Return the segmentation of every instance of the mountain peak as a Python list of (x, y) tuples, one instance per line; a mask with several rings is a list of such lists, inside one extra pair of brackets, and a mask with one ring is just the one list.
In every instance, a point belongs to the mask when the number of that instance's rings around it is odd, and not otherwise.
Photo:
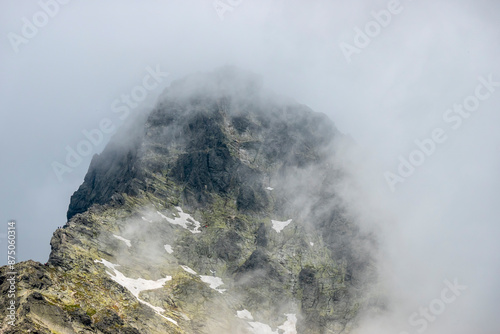
[[(72, 197), (68, 212), (68, 219), (86, 210), (94, 203), (103, 204), (111, 200), (114, 194), (126, 193), (134, 196), (146, 187), (148, 176), (155, 173), (165, 173), (181, 182), (201, 200), (207, 191), (225, 192), (244, 183), (243, 178), (262, 178), (266, 169), (306, 165), (322, 155), (321, 150), (331, 144), (334, 136), (338, 133), (333, 124), (325, 115), (317, 113), (302, 105), (275, 96), (263, 90), (261, 82), (257, 75), (232, 67), (223, 67), (213, 72), (194, 74), (174, 82), (160, 98), (157, 107), (149, 113), (144, 122), (139, 122), (132, 128), (127, 128), (125, 133), (119, 133), (102, 154), (93, 159), (83, 185)], [(255, 198), (253, 194), (243, 195)]]
[(51, 243), (52, 250), (47, 266), (20, 264), (18, 270), (33, 279), (24, 282), (24, 302), (37, 306), (22, 312), (22, 328), (37, 328), (43, 333), (58, 327), (57, 331), (95, 333), (276, 333), (279, 329), (287, 333), (346, 333), (355, 325), (356, 315), (368, 301), (367, 288), (374, 279), (368, 246), (371, 242), (346, 215), (336, 190), (342, 174), (333, 157), (334, 148), (341, 135), (327, 117), (291, 100), (275, 97), (262, 88), (261, 80), (253, 74), (229, 66), (210, 73), (198, 73), (172, 83), (149, 113), (114, 137), (102, 153), (93, 158), (83, 184), (72, 196), (68, 212), (68, 223), (54, 233)]

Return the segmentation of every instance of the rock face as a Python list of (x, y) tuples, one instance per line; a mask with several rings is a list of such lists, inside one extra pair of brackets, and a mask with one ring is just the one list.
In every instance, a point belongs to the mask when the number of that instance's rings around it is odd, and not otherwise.
[[(115, 135), (104, 151), (93, 158), (84, 182), (71, 198), (67, 225), (55, 232), (51, 242), (52, 250), (48, 264), (43, 265), (30, 261), (16, 265), (19, 281), (17, 324), (14, 328), (4, 323), (0, 329), (6, 333), (288, 333), (348, 333), (356, 324), (356, 316), (368, 302), (367, 290), (374, 278), (369, 249), (372, 243), (344, 213), (335, 187), (342, 175), (333, 158), (335, 143), (342, 136), (327, 117), (293, 101), (265, 93), (257, 76), (232, 68), (223, 68), (211, 73), (193, 75), (173, 83), (152, 111)], [(8, 290), (7, 268), (3, 266), (0, 276), (2, 295)]]

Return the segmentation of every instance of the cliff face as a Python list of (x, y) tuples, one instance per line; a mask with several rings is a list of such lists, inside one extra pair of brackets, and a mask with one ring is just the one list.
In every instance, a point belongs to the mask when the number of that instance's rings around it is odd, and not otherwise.
[[(230, 68), (224, 68), (212, 73), (194, 75), (173, 83), (150, 113), (116, 135), (104, 151), (93, 159), (84, 182), (71, 198), (66, 225), (54, 233), (48, 266), (29, 261), (17, 265), (20, 279), (18, 324), (14, 329), (3, 323), (2, 330), (7, 333), (52, 333), (348, 333), (355, 324), (356, 316), (367, 302), (367, 289), (373, 279), (369, 249), (371, 243), (346, 216), (336, 192), (336, 185), (342, 174), (332, 158), (336, 141), (341, 135), (327, 117), (292, 101), (273, 96), (263, 91), (259, 79), (250, 74)], [(5, 279), (6, 268), (2, 268), (0, 287), (3, 293), (9, 287)]]

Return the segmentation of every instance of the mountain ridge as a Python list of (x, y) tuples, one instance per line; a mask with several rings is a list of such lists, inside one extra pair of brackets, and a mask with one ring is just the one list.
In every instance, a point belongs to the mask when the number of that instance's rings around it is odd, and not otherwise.
[[(342, 135), (325, 115), (285, 98), (277, 98), (263, 89), (262, 80), (253, 74), (229, 66), (210, 73), (199, 73), (175, 82), (164, 92), (153, 110), (116, 135), (101, 154), (94, 156), (83, 183), (71, 198), (66, 226), (54, 232), (49, 260), (46, 266), (31, 262), (18, 264), (22, 285), (18, 298), (20, 327), (46, 333), (56, 328), (63, 333), (272, 333), (346, 333), (356, 325), (356, 317), (369, 302), (368, 287), (376, 280), (370, 252), (374, 242), (371, 237), (362, 233), (344, 209), (336, 187), (343, 174), (334, 159), (335, 146)], [(0, 288), (6, 287), (2, 268)], [(16, 333), (4, 324), (1, 328), (8, 333)]]

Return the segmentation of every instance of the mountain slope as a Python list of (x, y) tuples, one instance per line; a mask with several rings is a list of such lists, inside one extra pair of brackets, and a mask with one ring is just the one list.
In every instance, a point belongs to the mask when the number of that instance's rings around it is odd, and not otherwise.
[[(25, 333), (29, 329), (44, 333), (301, 333), (347, 333), (355, 324), (356, 316), (367, 302), (367, 290), (374, 278), (370, 251), (372, 240), (363, 235), (343, 210), (336, 186), (342, 175), (333, 158), (336, 144), (341, 135), (327, 117), (293, 101), (274, 96), (263, 89), (259, 78), (247, 72), (228, 67), (209, 73), (195, 74), (173, 83), (149, 114), (139, 117), (115, 136), (102, 153), (93, 158), (84, 182), (71, 198), (66, 225), (54, 233), (50, 258), (46, 266), (30, 261), (19, 264), (20, 286), (17, 331), (4, 323), (2, 329), (7, 333)], [(2, 293), (8, 288), (4, 266), (0, 278)]]

